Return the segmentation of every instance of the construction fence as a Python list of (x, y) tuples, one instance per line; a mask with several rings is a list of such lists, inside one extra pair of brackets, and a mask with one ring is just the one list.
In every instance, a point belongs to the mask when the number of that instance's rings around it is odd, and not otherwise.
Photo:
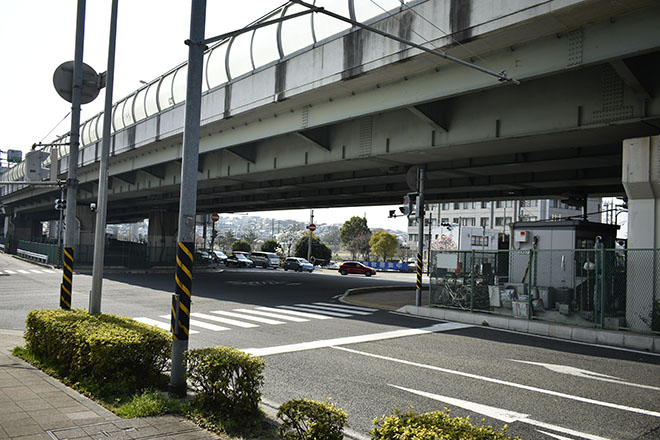
[(433, 306), (504, 315), (600, 328), (628, 330), (639, 332), (660, 333), (660, 298), (659, 249), (602, 249), (463, 251), (436, 251), (432, 253), (430, 273), (430, 304)]

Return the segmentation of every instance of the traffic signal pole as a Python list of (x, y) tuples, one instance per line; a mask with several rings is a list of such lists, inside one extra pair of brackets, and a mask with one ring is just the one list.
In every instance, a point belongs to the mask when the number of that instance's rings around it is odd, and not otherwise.
[(64, 236), (63, 275), (60, 293), (60, 308), (67, 310), (71, 310), (71, 304), (74, 257), (74, 248), (76, 217), (76, 209), (78, 182), (78, 164), (79, 142), (80, 116), (83, 82), (83, 55), (86, 0), (78, 0), (77, 7), (77, 15), (74, 64), (72, 91), (72, 101), (69, 160), (66, 184), (67, 189), (66, 194), (67, 200), (65, 217), (67, 223)]
[(184, 354), (188, 347), (190, 312), (192, 293), (192, 270), (195, 235), (198, 161), (200, 124), (203, 55), (206, 47), (204, 43), (206, 8), (206, 0), (191, 0), (190, 39), (185, 42), (189, 46), (187, 83), (181, 173), (181, 180), (175, 279), (175, 292), (172, 298), (171, 319), (171, 327), (173, 339), (170, 384), (170, 392), (180, 396), (186, 396), (186, 381), (185, 377), (186, 367)]
[(417, 206), (418, 232), (418, 250), (416, 264), (416, 306), (421, 308), (422, 302), (421, 300), (422, 296), (422, 283), (423, 261), (422, 257), (424, 241), (424, 214), (425, 216), (424, 207), (424, 171), (421, 167), (418, 172), (418, 191)]

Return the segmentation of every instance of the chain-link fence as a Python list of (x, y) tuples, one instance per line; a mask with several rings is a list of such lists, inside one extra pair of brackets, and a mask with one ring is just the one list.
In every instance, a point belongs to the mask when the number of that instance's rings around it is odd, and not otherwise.
[(658, 268), (660, 254), (658, 249), (568, 249), (561, 250), (437, 251), (433, 253), (430, 282), (430, 304), (435, 306), (482, 312), (610, 329), (627, 329), (643, 332), (660, 332), (660, 276)]

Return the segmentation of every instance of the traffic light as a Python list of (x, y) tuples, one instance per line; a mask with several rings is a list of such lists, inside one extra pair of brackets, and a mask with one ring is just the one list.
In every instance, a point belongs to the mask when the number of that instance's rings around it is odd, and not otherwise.
[(54, 206), (56, 210), (60, 210), (61, 211), (66, 209), (66, 200), (64, 199), (56, 199), (55, 202), (55, 206)]
[(403, 204), (399, 208), (400, 212), (405, 216), (409, 216), (414, 213), (414, 208), (416, 193), (407, 193), (403, 198)]

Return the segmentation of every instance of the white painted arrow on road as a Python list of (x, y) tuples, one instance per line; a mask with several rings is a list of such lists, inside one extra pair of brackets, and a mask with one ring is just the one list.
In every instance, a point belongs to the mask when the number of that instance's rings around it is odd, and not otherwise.
[(520, 422), (547, 429), (565, 434), (574, 436), (589, 440), (611, 440), (606, 438), (589, 434), (550, 424), (530, 419), (528, 414), (519, 413), (499, 408), (468, 401), (402, 387), (396, 385), (388, 384), (391, 387), (435, 400), (470, 411), (475, 412), (488, 417), (502, 421), (509, 424), (515, 422)]
[(511, 359), (511, 361), (544, 367), (545, 368), (558, 373), (597, 380), (624, 385), (653, 390), (660, 391), (660, 388), (636, 383), (628, 382), (616, 377), (590, 371), (569, 366), (536, 362)]

